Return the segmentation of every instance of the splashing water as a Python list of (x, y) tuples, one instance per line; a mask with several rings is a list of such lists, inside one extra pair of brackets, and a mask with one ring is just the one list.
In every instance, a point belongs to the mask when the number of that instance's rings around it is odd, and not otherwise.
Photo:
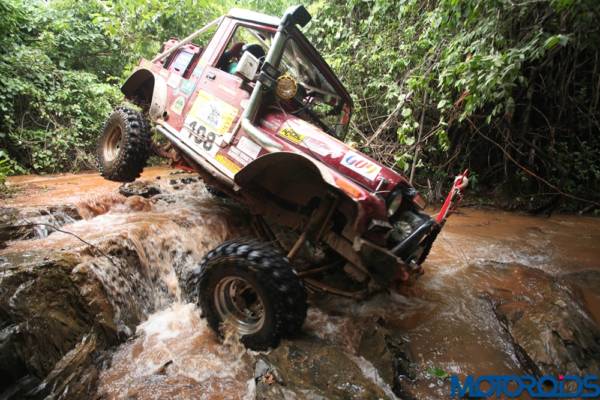
[[(79, 263), (73, 272), (97, 283), (113, 312), (111, 316), (120, 333), (131, 340), (118, 347), (101, 373), (97, 393), (99, 397), (152, 399), (167, 398), (254, 398), (257, 390), (253, 373), (256, 355), (246, 351), (232, 338), (223, 345), (207, 326), (196, 306), (187, 303), (179, 284), (210, 249), (230, 238), (248, 235), (247, 216), (236, 206), (212, 197), (201, 182), (172, 185), (165, 179), (151, 181), (162, 192), (148, 199), (135, 195), (126, 197), (113, 191), (118, 187), (90, 175), (93, 185), (80, 177), (82, 187), (92, 190), (86, 198), (64, 177), (59, 177), (61, 197), (46, 194), (55, 205), (66, 198), (73, 203), (82, 219), (74, 218), (70, 212), (40, 215), (71, 234), (42, 229), (27, 240), (16, 240), (0, 251), (0, 257), (25, 257), (40, 252), (69, 252), (77, 255)], [(598, 242), (600, 227), (593, 218), (563, 217), (542, 219), (508, 213), (470, 210), (451, 218), (437, 242), (425, 267), (426, 273), (410, 291), (410, 296), (380, 294), (362, 303), (331, 297), (314, 299), (303, 329), (304, 336), (320, 343), (337, 345), (387, 397), (394, 398), (393, 382), (387, 381), (376, 362), (365, 353), (364, 342), (374, 326), (381, 326), (404, 340), (414, 357), (416, 376), (413, 393), (424, 399), (445, 397), (449, 394), (438, 379), (432, 379), (426, 371), (431, 368), (440, 368), (448, 373), (469, 374), (522, 373), (510, 341), (502, 330), (489, 302), (481, 293), (492, 287), (535, 297), (543, 289), (510, 268), (515, 265), (542, 271), (554, 277), (600, 269)], [(594, 287), (582, 285), (584, 303), (595, 318), (600, 318), (600, 295)], [(44, 198), (32, 197), (32, 203), (41, 204)], [(174, 175), (174, 180), (188, 179), (188, 175)], [(85, 284), (80, 290), (94, 290), (91, 284)], [(281, 391), (293, 397), (290, 387)], [(151, 177), (159, 174), (152, 169)]]
[(247, 382), (251, 377), (251, 368), (248, 356), (239, 346), (223, 346), (201, 318), (198, 310), (193, 304), (176, 303), (166, 309), (151, 315), (147, 320), (138, 326), (135, 339), (122, 346), (113, 357), (111, 367), (101, 374), (98, 394), (110, 398), (123, 397), (127, 396), (148, 399), (177, 398), (242, 399), (249, 390)]

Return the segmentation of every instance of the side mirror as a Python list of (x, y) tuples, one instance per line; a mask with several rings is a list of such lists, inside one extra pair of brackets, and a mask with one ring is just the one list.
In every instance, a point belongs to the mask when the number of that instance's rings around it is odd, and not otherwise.
[(291, 6), (286, 10), (282, 19), (282, 24), (285, 25), (288, 23), (296, 24), (302, 27), (309, 23), (312, 17), (303, 5), (299, 5), (295, 6)]

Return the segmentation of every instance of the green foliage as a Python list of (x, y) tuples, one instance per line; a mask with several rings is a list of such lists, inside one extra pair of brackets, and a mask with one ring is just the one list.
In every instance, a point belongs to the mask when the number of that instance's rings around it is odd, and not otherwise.
[[(52, 172), (93, 167), (90, 151), (106, 115), (120, 99), (117, 88), (99, 79), (108, 69), (103, 67), (102, 57), (95, 57), (88, 52), (96, 52), (102, 41), (97, 28), (85, 20), (84, 13), (75, 1), (69, 8), (65, 2), (44, 3), (26, 3), (13, 0), (0, 0), (0, 8), (5, 12), (1, 26), (5, 43), (1, 48), (0, 69), (0, 78), (4, 84), (0, 88), (0, 109), (2, 116), (0, 123), (0, 140), (5, 155), (18, 162), (5, 163), (6, 173), (15, 173), (27, 170), (37, 172)], [(94, 6), (94, 2), (85, 2), (89, 6)]]
[(2, 191), (5, 186), (5, 183), (7, 175), (11, 172), (10, 168), (8, 164), (9, 160), (5, 157), (3, 153), (0, 153), (0, 192)]
[(92, 151), (104, 120), (114, 106), (123, 99), (117, 86), (131, 71), (141, 57), (149, 58), (158, 52), (163, 42), (174, 36), (182, 38), (233, 7), (248, 7), (280, 15), (290, 3), (284, 0), (270, 2), (257, 0), (213, 2), (206, 0), (116, 0), (112, 1), (94, 0), (85, 1), (69, 0), (0, 0), (0, 94), (0, 144), (2, 151), (0, 177), (13, 173), (34, 172), (54, 172), (93, 168)]
[(5, 184), (7, 176), (14, 174), (23, 173), (25, 172), (15, 161), (10, 159), (8, 155), (5, 151), (0, 149), (0, 197), (6, 193), (7, 189)]
[[(518, 191), (549, 191), (541, 181), (521, 168), (525, 166), (533, 173), (572, 193), (597, 198), (598, 151), (600, 147), (599, 125), (600, 115), (597, 85), (600, 80), (599, 32), (596, 26), (600, 3), (594, 0), (534, 1), (481, 0), (475, 1), (440, 0), (426, 2), (417, 0), (375, 0), (367, 2), (352, 0), (321, 1), (312, 4), (311, 11), (316, 16), (309, 28), (311, 37), (355, 97), (356, 139), (364, 141), (408, 94), (412, 95), (397, 114), (397, 123), (375, 141), (371, 141), (367, 150), (380, 159), (405, 171), (409, 170), (415, 148), (421, 149), (417, 160), (422, 177), (429, 177), (441, 170), (446, 174), (455, 174), (466, 166), (479, 170), (479, 187), (490, 189), (501, 183), (509, 183), (515, 171), (521, 171), (528, 183), (512, 188)], [(424, 146), (415, 145), (420, 133), (425, 140)]]
[(438, 378), (440, 379), (444, 379), (448, 378), (449, 374), (444, 370), (442, 368), (436, 367), (431, 367), (427, 369), (427, 373), (432, 377)]
[[(142, 56), (147, 57), (157, 54), (164, 42), (172, 37), (183, 38), (218, 17), (224, 14), (233, 7), (246, 8), (280, 16), (292, 2), (287, 0), (228, 0), (217, 2), (206, 0), (169, 0), (165, 1), (120, 0), (106, 3), (105, 9), (91, 15), (95, 24), (103, 27), (105, 35), (118, 43), (120, 54), (125, 57), (121, 61), (125, 67), (122, 72), (126, 75), (134, 67)], [(197, 42), (207, 42), (214, 32), (208, 32), (198, 38)]]
[[(528, 198), (537, 193), (556, 192), (556, 188), (570, 195), (597, 199), (600, 186), (600, 91), (600, 31), (596, 28), (600, 5), (596, 0), (554, 0), (532, 1), (487, 0), (466, 1), (450, 0), (315, 0), (308, 6), (314, 20), (304, 30), (353, 94), (355, 107), (350, 140), (365, 144), (362, 150), (407, 174), (416, 167), (416, 183), (424, 186), (469, 167), (477, 172), (477, 185), (481, 190), (508, 191), (515, 197)], [(106, 114), (122, 99), (117, 87), (142, 57), (149, 58), (158, 52), (163, 42), (174, 36), (182, 38), (233, 7), (248, 8), (279, 16), (293, 2), (288, 0), (224, 0), (217, 3), (207, 0), (0, 0), (0, 145), (2, 149), (3, 174), (25, 171), (52, 172), (92, 167), (91, 151)], [(395, 109), (395, 121), (373, 141), (368, 138)], [(207, 41), (210, 32), (197, 41)]]

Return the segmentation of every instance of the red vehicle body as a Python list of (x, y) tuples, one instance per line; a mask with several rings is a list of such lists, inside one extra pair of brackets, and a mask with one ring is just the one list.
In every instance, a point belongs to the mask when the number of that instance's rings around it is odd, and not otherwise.
[[(127, 99), (142, 107), (143, 117), (133, 111), (121, 112), (124, 123), (108, 122), (100, 142), (99, 155), (101, 169), (106, 178), (123, 181), (132, 180), (144, 167), (133, 153), (129, 156), (131, 167), (126, 173), (112, 165), (122, 163), (128, 126), (141, 126), (134, 136), (140, 140), (148, 120), (168, 140), (166, 146), (151, 145), (157, 153), (170, 158), (177, 167), (200, 173), (207, 183), (244, 203), (257, 218), (257, 236), (283, 248), (307, 288), (359, 299), (379, 288), (397, 288), (423, 273), (422, 264), (446, 218), (467, 182), (466, 171), (456, 181), (436, 220), (423, 213), (424, 201), (404, 177), (342, 141), (351, 116), (352, 98), (330, 68), (297, 27), (305, 25), (311, 18), (303, 7), (293, 7), (281, 19), (247, 11), (235, 10), (182, 41), (172, 39), (166, 42), (162, 52), (151, 61), (143, 60), (121, 88)], [(331, 284), (322, 273), (330, 268), (344, 272), (361, 286), (358, 290), (349, 290)], [(217, 30), (205, 47), (191, 43), (194, 37), (212, 27)], [(286, 227), (295, 236), (287, 247), (279, 237), (273, 225)], [(324, 246), (333, 256), (302, 256), (318, 246)], [(236, 42), (238, 37), (246, 38), (247, 43)], [(245, 55), (253, 47), (255, 55)], [(226, 313), (218, 313), (221, 323)], [(257, 332), (245, 332), (248, 338)]]

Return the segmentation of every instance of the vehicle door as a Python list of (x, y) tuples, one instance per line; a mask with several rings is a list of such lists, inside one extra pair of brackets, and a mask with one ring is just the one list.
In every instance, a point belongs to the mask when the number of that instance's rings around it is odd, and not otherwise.
[[(246, 138), (242, 140), (242, 149), (232, 145), (239, 142), (241, 138), (234, 139), (240, 127), (241, 117), (254, 85), (236, 73), (236, 66), (246, 45), (259, 43), (263, 47), (267, 47), (273, 32), (254, 25), (230, 19), (230, 25), (221, 36), (221, 40), (209, 45), (217, 47), (206, 58), (201, 59), (193, 74), (198, 78), (194, 96), (190, 101), (191, 105), (185, 116), (182, 132), (182, 139), (193, 142), (193, 148), (224, 174), (232, 178), (243, 167), (259, 155), (260, 148), (257, 144)], [(264, 48), (265, 54), (268, 48)]]

